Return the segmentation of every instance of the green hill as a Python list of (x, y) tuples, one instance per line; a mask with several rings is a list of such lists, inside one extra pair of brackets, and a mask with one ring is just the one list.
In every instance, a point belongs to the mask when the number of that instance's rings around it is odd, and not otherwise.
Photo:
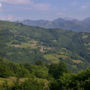
[(66, 64), (64, 62), (60, 62), (57, 64), (51, 64), (49, 65), (41, 61), (37, 61), (34, 65), (30, 64), (21, 64), (10, 62), (9, 62), (5, 59), (0, 57), (0, 90), (90, 90), (90, 67), (89, 67), (85, 70), (83, 70), (79, 72), (75, 73), (71, 73), (68, 69)]
[(88, 63), (90, 63), (90, 33), (78, 33), (70, 31), (66, 31), (61, 29), (47, 29), (36, 27), (32, 27), (26, 26), (20, 23), (9, 22), (5, 21), (0, 21), (0, 56), (4, 57), (11, 61), (21, 63), (34, 63), (39, 60), (43, 60), (45, 62), (49, 64), (52, 63), (58, 63), (59, 61), (63, 61), (67, 63), (68, 67), (72, 70), (77, 71), (83, 69), (87, 67)]

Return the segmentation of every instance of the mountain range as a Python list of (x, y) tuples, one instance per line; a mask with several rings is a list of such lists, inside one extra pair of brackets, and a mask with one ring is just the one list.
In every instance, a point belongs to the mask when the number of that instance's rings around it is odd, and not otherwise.
[(28, 20), (30, 19), (21, 21), (20, 22), (26, 25), (33, 26), (37, 26), (47, 28), (61, 28), (65, 30), (71, 30), (77, 32), (90, 32), (90, 17), (87, 18), (83, 20), (72, 19), (60, 18), (56, 19), (52, 21), (46, 20)]

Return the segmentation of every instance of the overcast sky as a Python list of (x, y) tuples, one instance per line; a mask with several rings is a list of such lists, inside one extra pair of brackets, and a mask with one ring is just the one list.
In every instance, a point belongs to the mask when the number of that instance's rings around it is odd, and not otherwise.
[(83, 19), (87, 17), (90, 17), (90, 0), (0, 0), (0, 19), (11, 20), (15, 20), (32, 19), (32, 20), (39, 19), (44, 19), (51, 20), (61, 17), (67, 17), (72, 18)]

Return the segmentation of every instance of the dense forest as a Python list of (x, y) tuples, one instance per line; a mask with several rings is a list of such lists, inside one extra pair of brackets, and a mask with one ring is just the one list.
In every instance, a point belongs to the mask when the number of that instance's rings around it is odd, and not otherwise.
[(67, 66), (64, 62), (60, 62), (57, 64), (51, 64), (49, 65), (40, 60), (41, 61), (36, 61), (35, 64), (31, 65), (33, 64), (26, 64), (28, 63), (22, 64), (15, 63), (11, 62), (8, 62), (8, 60), (1, 58), (0, 59), (0, 90), (90, 90), (90, 67), (89, 67), (85, 70), (83, 70), (77, 73), (72, 73), (68, 70)]

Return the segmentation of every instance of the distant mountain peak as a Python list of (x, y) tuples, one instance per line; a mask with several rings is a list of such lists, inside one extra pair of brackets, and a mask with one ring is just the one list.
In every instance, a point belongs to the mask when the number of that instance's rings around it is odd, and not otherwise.
[(22, 23), (26, 25), (33, 26), (37, 26), (47, 28), (61, 28), (67, 30), (71, 30), (77, 32), (90, 32), (90, 17), (87, 18), (81, 21), (76, 19), (68, 18), (58, 18), (52, 21), (46, 20), (30, 20), (28, 19), (21, 22)]

